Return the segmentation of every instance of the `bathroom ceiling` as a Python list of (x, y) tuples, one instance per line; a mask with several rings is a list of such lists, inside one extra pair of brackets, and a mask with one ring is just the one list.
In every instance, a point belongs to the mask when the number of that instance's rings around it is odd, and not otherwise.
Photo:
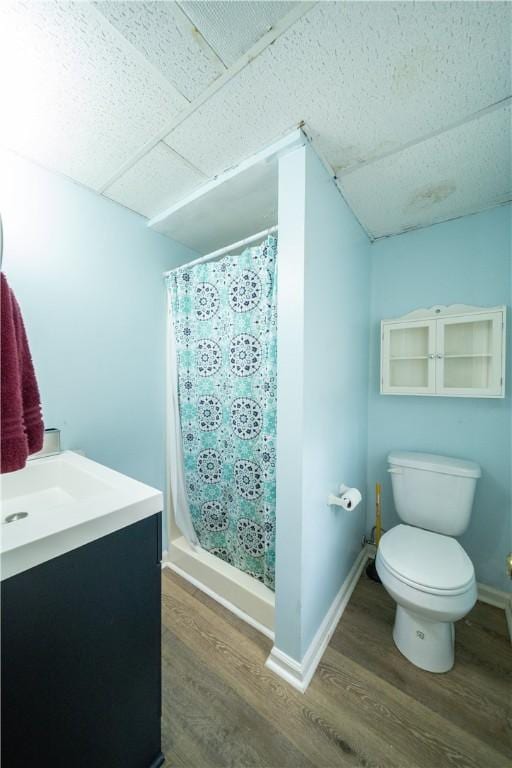
[(156, 215), (207, 181), (302, 124), (319, 152), (335, 172), (339, 189), (372, 239), (482, 210), (512, 199), (511, 142), (511, 4), (507, 2), (93, 2), (4, 2), (0, 6), (0, 86), (2, 97), (0, 144), (67, 176), (150, 218)]

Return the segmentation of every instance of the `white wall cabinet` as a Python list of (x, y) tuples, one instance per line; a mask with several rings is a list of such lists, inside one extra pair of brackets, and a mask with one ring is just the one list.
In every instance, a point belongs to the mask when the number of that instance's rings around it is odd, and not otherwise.
[(381, 394), (475, 397), (504, 397), (505, 387), (505, 343), (506, 307), (481, 308), (462, 305), (453, 305), (416, 310), (402, 317), (381, 322)]

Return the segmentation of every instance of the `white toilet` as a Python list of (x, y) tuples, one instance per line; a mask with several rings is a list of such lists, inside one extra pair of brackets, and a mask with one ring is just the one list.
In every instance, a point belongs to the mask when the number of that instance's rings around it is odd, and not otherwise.
[(476, 482), (482, 472), (476, 463), (447, 457), (421, 453), (396, 451), (389, 454), (388, 461), (396, 510), (403, 523), (383, 534), (377, 551), (376, 568), (384, 587), (397, 603), (393, 636), (396, 646), (409, 661), (427, 671), (441, 673), (451, 669), (454, 662), (454, 622), (466, 615), (476, 603), (477, 595), (473, 564), (461, 545), (452, 537), (462, 534), (469, 524)]

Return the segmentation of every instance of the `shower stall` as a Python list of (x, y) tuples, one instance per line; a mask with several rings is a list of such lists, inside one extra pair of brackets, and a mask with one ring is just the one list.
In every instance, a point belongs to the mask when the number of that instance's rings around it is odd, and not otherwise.
[[(262, 241), (242, 250), (202, 259), (171, 271), (167, 276), (169, 353), (168, 386), (174, 406), (169, 414), (168, 429), (171, 449), (168, 458), (171, 476), (175, 479), (170, 485), (175, 521), (184, 538), (183, 546), (197, 553), (202, 551), (205, 557), (213, 556), (264, 585), (273, 593), (275, 581), (275, 481), (277, 381), (277, 280), (277, 238), (267, 233)], [(212, 559), (212, 567), (224, 567)], [(271, 604), (273, 595), (266, 594)]]
[[(360, 545), (365, 527), (363, 504), (357, 514), (332, 509), (325, 504), (329, 493), (335, 493), (342, 481), (364, 488), (366, 446), (364, 442), (368, 378), (367, 355), (360, 352), (368, 348), (368, 241), (303, 132), (299, 129), (208, 184), (150, 221), (148, 225), (206, 255), (167, 273), (167, 444), (168, 500), (166, 565), (275, 641), (268, 666), (303, 691), (324, 639), (326, 622), (364, 565), (365, 554)], [(344, 358), (351, 355), (349, 376)]]

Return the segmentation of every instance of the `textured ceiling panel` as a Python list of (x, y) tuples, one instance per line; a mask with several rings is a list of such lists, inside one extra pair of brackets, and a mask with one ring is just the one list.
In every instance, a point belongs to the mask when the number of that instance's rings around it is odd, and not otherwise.
[(106, 20), (92, 5), (85, 3), (63, 3), (5, 2), (0, 5), (0, 84), (2, 115), (0, 122), (0, 141), (3, 145), (94, 188), (98, 188), (187, 102)]
[(357, 165), (450, 124), (509, 95), (510, 91), (510, 16), (512, 8), (506, 3), (319, 3), (172, 132), (165, 140), (210, 176), (237, 163), (303, 120), (315, 139), (316, 145), (336, 171)]
[[(374, 234), (380, 235), (477, 210), (499, 201), (508, 194), (503, 174), (508, 146), (504, 138), (504, 110), (491, 112), (458, 128), (470, 115), (511, 95), (510, 37), (512, 4), (507, 2), (319, 2), (205, 102), (192, 103), (189, 116), (165, 138), (178, 154), (159, 144), (109, 188), (108, 194), (126, 205), (150, 216), (186, 195), (206, 177), (212, 177), (264, 147), (304, 120), (317, 148), (337, 171), (349, 202)], [(0, 1), (0, 144), (98, 190), (144, 151), (174, 118), (215, 80), (232, 63), (297, 3), (279, 2), (101, 2)], [(447, 135), (428, 136), (449, 128)]]
[(178, 205), (174, 211), (152, 226), (157, 231), (165, 233), (175, 240), (198, 252), (207, 253), (240, 240), (251, 234), (265, 230), (277, 223), (278, 197), (278, 169), (276, 161), (257, 163), (243, 172), (236, 174), (226, 182), (210, 188), (206, 194), (201, 194), (201, 190), (183, 206)]
[(103, 0), (94, 4), (98, 9), (187, 99), (192, 100), (202, 93), (226, 68), (197, 31), (184, 12), (173, 2), (117, 2)]
[(227, 66), (233, 63), (266, 33), (275, 23), (289, 12), (298, 3), (294, 2), (238, 2), (234, 1), (226, 2), (221, 0), (217, 2), (181, 2), (180, 4), (193, 23), (215, 50)]
[(184, 197), (200, 185), (205, 183), (206, 179), (203, 175), (191, 168), (165, 144), (160, 143), (133, 166), (105, 191), (105, 195), (131, 209), (149, 218), (159, 213)]
[(507, 106), (488, 113), (479, 118), (348, 174), (341, 179), (341, 187), (347, 201), (369, 233), (376, 237), (392, 234), (411, 228), (467, 214), (512, 199), (511, 135), (511, 107)]

